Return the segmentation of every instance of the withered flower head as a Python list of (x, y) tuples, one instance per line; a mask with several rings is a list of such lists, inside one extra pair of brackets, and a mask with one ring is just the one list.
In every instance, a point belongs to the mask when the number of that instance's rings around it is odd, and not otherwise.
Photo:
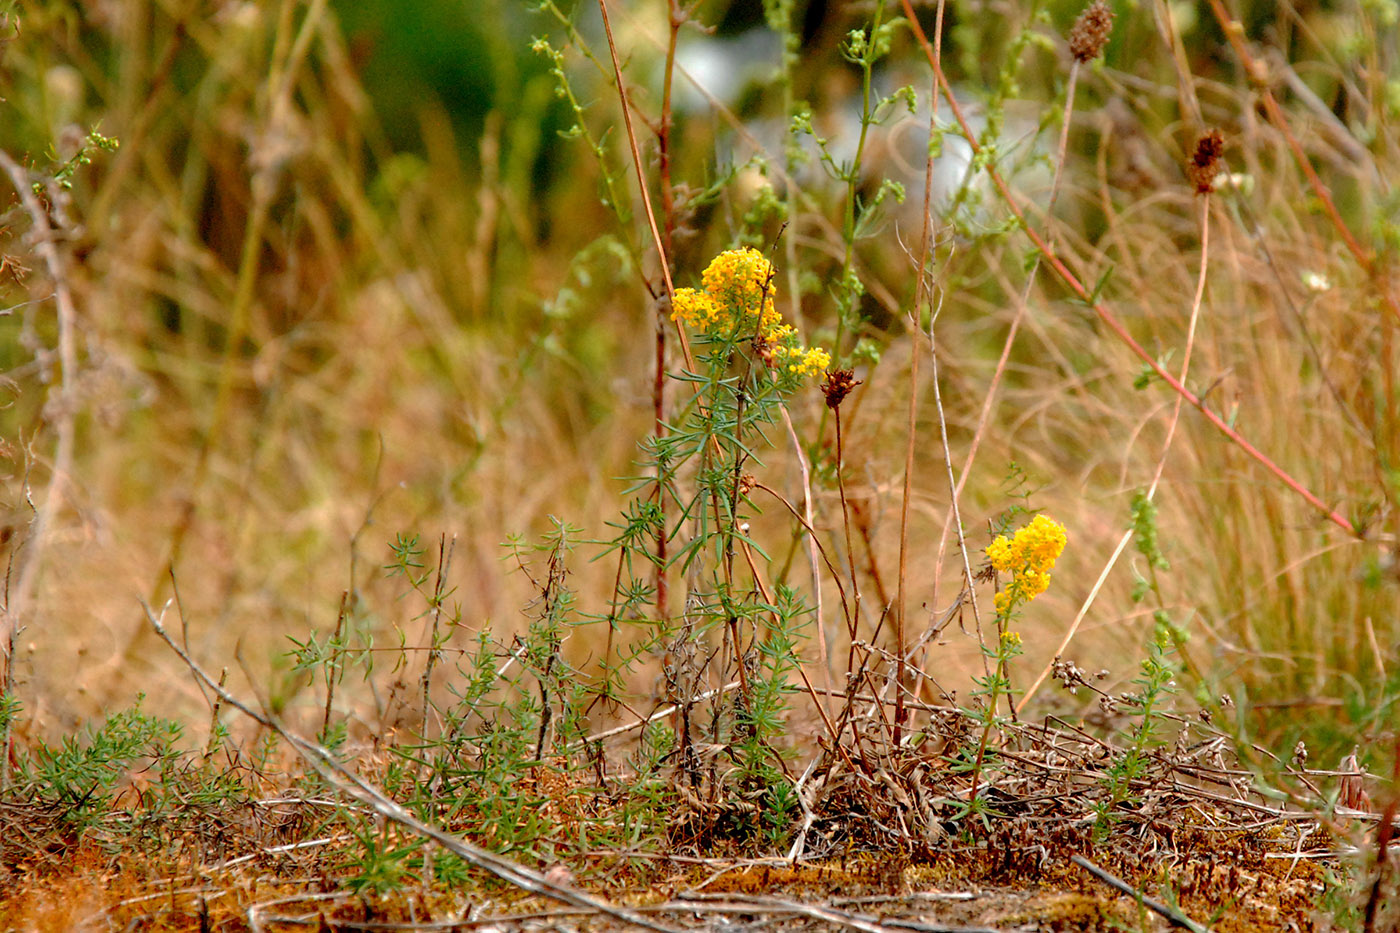
[(1115, 15), (1103, 0), (1095, 0), (1084, 9), (1076, 20), (1069, 34), (1069, 47), (1076, 60), (1082, 63), (1093, 60), (1101, 54), (1108, 41)]
[(833, 410), (837, 410), (848, 394), (863, 382), (855, 379), (853, 369), (843, 369), (827, 372), (825, 380), (821, 387), (826, 399), (827, 406)]
[(1225, 146), (1223, 135), (1219, 130), (1212, 130), (1198, 140), (1195, 151), (1188, 167), (1188, 176), (1197, 194), (1211, 193), (1214, 180), (1221, 170), (1221, 161)]
[(774, 365), (775, 361), (777, 344), (760, 332), (753, 337), (752, 346), (756, 354), (768, 365)]
[(739, 491), (742, 496), (747, 496), (752, 490), (757, 481), (754, 475), (750, 473), (745, 473), (741, 475), (739, 485)]

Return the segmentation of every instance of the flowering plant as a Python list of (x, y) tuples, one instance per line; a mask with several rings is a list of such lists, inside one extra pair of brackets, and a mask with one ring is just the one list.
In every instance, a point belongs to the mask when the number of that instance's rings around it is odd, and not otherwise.
[(973, 773), (973, 791), (959, 816), (976, 813), (986, 820), (986, 802), (976, 794), (992, 730), (1005, 720), (996, 711), (1003, 697), (1010, 697), (1012, 690), (1008, 674), (1008, 664), (1022, 653), (1022, 641), (1018, 632), (1008, 629), (1008, 624), (1016, 609), (1046, 591), (1050, 580), (1050, 572), (1065, 546), (1067, 538), (1064, 526), (1044, 515), (1036, 515), (1033, 520), (1010, 536), (998, 535), (985, 550), (993, 571), (1011, 574), (1011, 581), (1006, 589), (997, 592), (993, 600), (997, 616), (998, 640), (983, 650), (996, 666), (984, 676), (976, 678), (974, 695), (986, 698), (985, 706), (967, 711), (973, 718), (981, 720), (982, 730), (971, 769)]
[(721, 252), (702, 273), (702, 289), (682, 288), (675, 290), (672, 301), (672, 318), (699, 332), (726, 341), (751, 338), (758, 353), (769, 366), (800, 376), (823, 373), (831, 361), (830, 352), (820, 348), (810, 348), (800, 344), (794, 327), (785, 323), (775, 305), (774, 267), (760, 252), (751, 247)]
[(1005, 618), (1019, 605), (1029, 602), (1048, 588), (1051, 570), (1064, 548), (1067, 540), (1064, 526), (1042, 514), (1037, 516), (1010, 538), (999, 534), (985, 552), (994, 570), (1012, 573), (1012, 579), (1008, 587), (995, 595), (994, 604), (998, 615)]

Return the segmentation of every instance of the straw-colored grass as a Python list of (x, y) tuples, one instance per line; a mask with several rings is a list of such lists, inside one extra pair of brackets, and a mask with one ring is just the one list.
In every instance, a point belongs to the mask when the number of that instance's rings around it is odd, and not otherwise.
[[(385, 653), (373, 676), (346, 678), (334, 699), (355, 740), (411, 734), (421, 723), (385, 714), (385, 694), (416, 689), (431, 623), (386, 568), (397, 534), (452, 541), (449, 649), (467, 649), (488, 628), (502, 645), (527, 632), (539, 588), (500, 545), (515, 534), (537, 540), (556, 517), (606, 540), (653, 424), (656, 334), (664, 289), (603, 36), (589, 3), (572, 13), (593, 61), (547, 13), (500, 12), (487, 45), (489, 102), (464, 104), (445, 85), (406, 104), (382, 56), (414, 34), (411, 10), (348, 31), (327, 2), (197, 5), (116, 0), (8, 9), (0, 145), (41, 182), (95, 129), (121, 142), (45, 193), (59, 258), (58, 276), (37, 249), (33, 214), (15, 197), (0, 224), (9, 278), (0, 273), (0, 360), (4, 368), (6, 627), (16, 635), (4, 685), (24, 705), (14, 742), (52, 741), (144, 694), (203, 743), (211, 693), (152, 632), (144, 600), (203, 665), (310, 735), (322, 724), (324, 680), (291, 667), (289, 638), (330, 637), (339, 618)], [(1050, 663), (1082, 610), (1065, 655), (1121, 693), (1138, 674), (1158, 609), (1185, 631), (1182, 714), (1204, 710), (1240, 739), (1246, 764), (1265, 766), (1252, 741), (1285, 761), (1302, 738), (1325, 769), (1358, 744), (1370, 774), (1388, 774), (1400, 677), (1397, 569), (1396, 204), (1395, 42), (1372, 10), (1312, 11), (1252, 3), (1247, 35), (1287, 121), (1277, 125), (1206, 5), (1192, 24), (1164, 19), (1168, 3), (1122, 8), (1104, 64), (1079, 72), (1066, 151), (1056, 148), (1067, 58), (1061, 35), (1078, 11), (1056, 2), (1020, 61), (1015, 140), (1064, 176), (1050, 217), (1037, 171), (1010, 172), (1014, 204), (1107, 313), (1174, 377), (1191, 342), (1187, 389), (1326, 508), (1318, 508), (1149, 372), (1107, 321), (1066, 283), (1024, 234), (995, 230), (1010, 208), (983, 175), (970, 226), (934, 221), (927, 295), (918, 307), (922, 175), (898, 177), (912, 195), (872, 237), (844, 238), (846, 197), (899, 170), (876, 125), (864, 176), (847, 189), (810, 167), (786, 179), (780, 140), (766, 171), (794, 215), (764, 227), (782, 308), (846, 362), (859, 338), (878, 354), (855, 359), (860, 386), (841, 410), (845, 516), (835, 476), (835, 421), (812, 385), (787, 406), (814, 474), (811, 505), (822, 548), (863, 593), (857, 633), (894, 652), (901, 592), (907, 641), (916, 641), (956, 598), (964, 575), (942, 438), (945, 428), (972, 572), (982, 568), (991, 525), (1019, 495), (1067, 526), (1070, 542), (1047, 593), (1024, 609), (1010, 687), (1024, 691)], [(824, 127), (859, 109), (858, 74), (836, 54), (836, 38), (866, 22), (870, 9), (832, 11), (782, 84), (673, 118), (668, 214), (655, 143), (667, 60), (665, 4), (609, 4), (635, 111), (633, 131), (678, 286), (697, 286), (706, 261), (735, 242), (760, 180), (753, 166), (695, 204), (717, 175), (715, 154), (786, 120), (785, 103), (810, 98)], [(951, 4), (942, 63), (962, 95), (998, 85), (1000, 55), (1022, 26), (1020, 5)], [(917, 696), (965, 703), (986, 662), (970, 609), (917, 656), (935, 683)], [(764, 573), (813, 594), (806, 546), (783, 505), (757, 495)], [(1157, 530), (1167, 561), (1155, 597), (1132, 599), (1146, 558), (1119, 543), (1157, 472)], [(750, 473), (803, 509), (800, 457), (779, 423)], [(569, 562), (569, 582), (589, 611), (606, 612), (618, 565), (582, 546)], [(564, 131), (576, 120), (525, 35), (550, 35), (603, 160)], [(1197, 194), (1183, 169), (1200, 134), (1220, 127), (1231, 181)], [(929, 102), (929, 63), (906, 27), (895, 32), (889, 70)], [(1097, 715), (1092, 699), (1047, 680), (1021, 715)], [(838, 682), (851, 641), (836, 610), (844, 592), (823, 572), (824, 635)], [(562, 653), (587, 674), (607, 660), (602, 627), (572, 629)], [(837, 322), (836, 288), (846, 258), (865, 286), (858, 331)], [(626, 678), (639, 711), (661, 704), (659, 650)], [(901, 528), (911, 390), (916, 402), (908, 527)], [(1294, 156), (1295, 139), (1337, 206), (1335, 219)], [(434, 696), (446, 703), (458, 676), (449, 662), (435, 669)], [(51, 296), (67, 288), (77, 312), (66, 335)], [(633, 717), (606, 703), (588, 714), (598, 729)], [(671, 381), (667, 417), (676, 416), (693, 389)], [(610, 189), (627, 200), (625, 224), (600, 199)], [(670, 370), (684, 367), (675, 330), (667, 329)], [(931, 306), (935, 352), (914, 320)], [(679, 610), (684, 573), (673, 570), (670, 613)], [(993, 631), (990, 592), (978, 594), (982, 625)], [(793, 721), (821, 725), (804, 697)], [(811, 641), (801, 649), (814, 678), (820, 663)], [(1013, 460), (1026, 483), (1007, 487)]]

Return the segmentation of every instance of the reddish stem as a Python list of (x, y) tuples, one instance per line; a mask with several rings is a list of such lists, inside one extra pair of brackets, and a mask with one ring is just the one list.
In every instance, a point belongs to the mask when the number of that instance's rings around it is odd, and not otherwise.
[(1328, 190), (1316, 172), (1267, 84), (1267, 70), (1249, 52), (1244, 43), (1243, 30), (1239, 22), (1231, 18), (1220, 0), (1209, 0), (1214, 15), (1239, 59), (1249, 79), (1260, 95), (1269, 119), (1285, 138), (1296, 161), (1340, 237), (1357, 262), (1376, 286), (1382, 300), (1393, 316), (1400, 320), (1400, 301), (1382, 280), (1374, 259), (1359, 243), (1343, 219)]
[[(985, 169), (1004, 200), (1044, 259), (1069, 287), (1130, 350), (1150, 367), (1157, 376), (1182, 398), (1202, 413), (1206, 419), (1243, 451), (1323, 514), (1325, 518), (1352, 535), (1360, 535), (1350, 520), (1329, 506), (1266, 455), (1256, 448), (1169, 372), (1135, 340), (1112, 312), (1092, 297), (1088, 290), (1054, 253), (1036, 230), (1032, 228), (1005, 181), (992, 165), (988, 164)], [(901, 0), (910, 27), (933, 68), (939, 85), (974, 155), (980, 153), (981, 148), (914, 13), (910, 0)]]

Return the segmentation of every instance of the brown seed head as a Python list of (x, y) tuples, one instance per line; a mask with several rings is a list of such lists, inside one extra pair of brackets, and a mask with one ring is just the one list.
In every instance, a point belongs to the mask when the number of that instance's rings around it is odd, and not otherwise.
[(829, 371), (821, 388), (826, 398), (826, 405), (833, 410), (837, 410), (848, 394), (863, 382), (855, 379), (853, 370), (845, 369), (841, 370)]
[(1224, 138), (1219, 130), (1213, 130), (1198, 139), (1195, 151), (1187, 168), (1189, 180), (1198, 194), (1210, 193), (1213, 189), (1213, 181), (1221, 170), (1221, 160), (1225, 146)]
[(763, 360), (765, 364), (773, 365), (774, 361), (776, 345), (772, 343), (760, 332), (753, 337), (752, 342), (753, 349), (759, 357)]
[(1084, 9), (1076, 20), (1069, 34), (1069, 47), (1076, 60), (1082, 63), (1090, 61), (1101, 55), (1110, 37), (1114, 14), (1103, 0), (1096, 0)]

